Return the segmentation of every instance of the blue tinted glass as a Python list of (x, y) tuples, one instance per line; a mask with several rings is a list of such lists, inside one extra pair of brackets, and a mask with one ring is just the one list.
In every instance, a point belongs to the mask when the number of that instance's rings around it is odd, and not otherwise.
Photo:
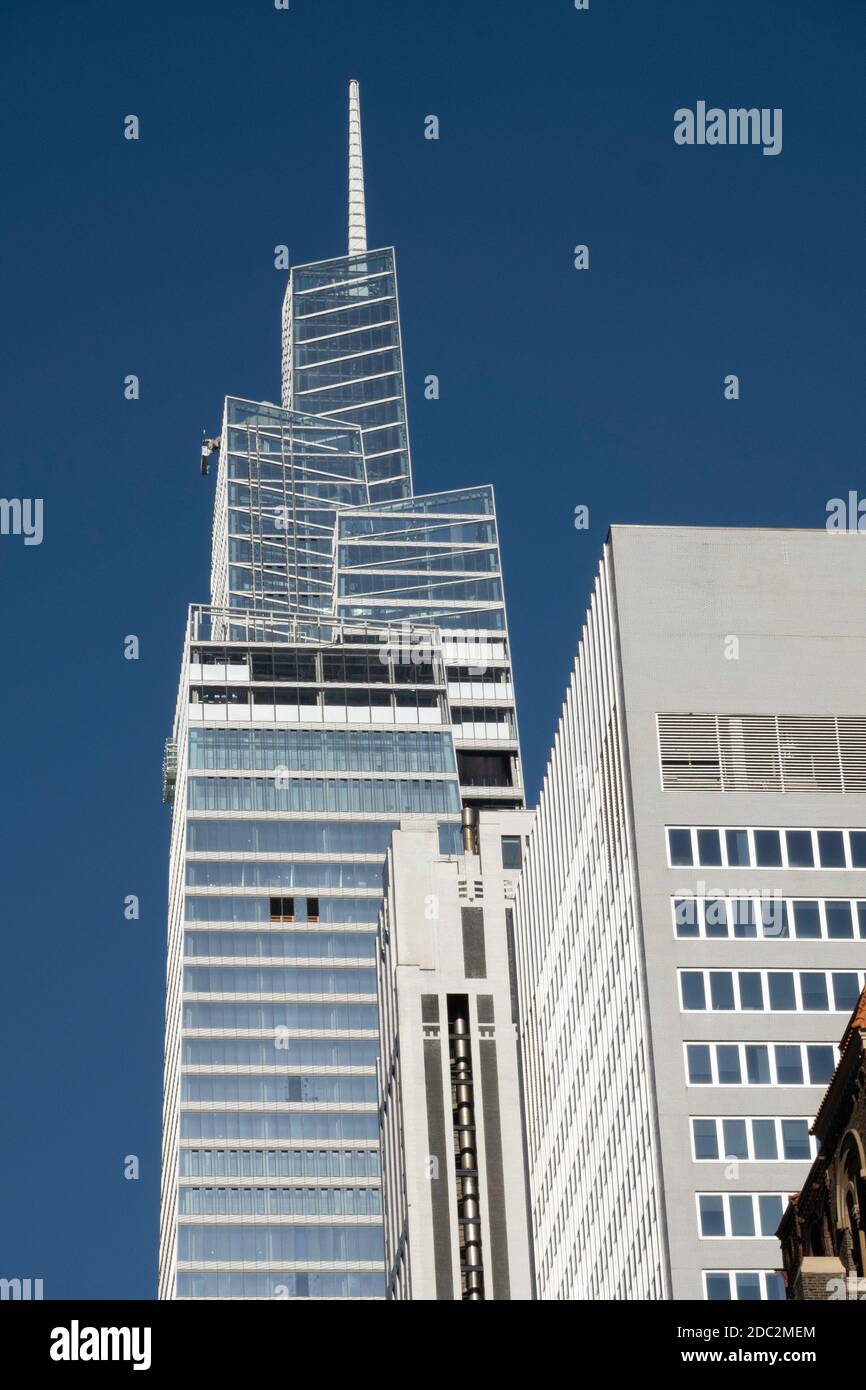
[(817, 901), (809, 900), (799, 900), (794, 902), (793, 907), (795, 930), (796, 937), (802, 939), (816, 939), (821, 937), (820, 913)]
[(833, 1074), (835, 1063), (833, 1046), (827, 1045), (809, 1045), (807, 1048), (809, 1079), (813, 1085), (824, 1085), (828, 1083)]
[(752, 1124), (754, 1151), (756, 1160), (773, 1160), (778, 1157), (775, 1124), (773, 1120), (767, 1119), (755, 1119)]
[(731, 907), (734, 919), (734, 936), (740, 938), (754, 938), (757, 934), (753, 900), (746, 898), (732, 899)]
[(818, 830), (818, 840), (820, 864), (822, 868), (844, 868), (846, 864), (845, 858), (844, 837), (842, 831), (830, 830)]
[(753, 1203), (750, 1195), (733, 1194), (730, 1198), (730, 1210), (731, 1232), (732, 1236), (753, 1236), (755, 1232)]
[(748, 1152), (746, 1122), (742, 1119), (724, 1119), (722, 1123), (724, 1148), (723, 1157), (727, 1158), (748, 1159)]
[(731, 1301), (730, 1280), (728, 1272), (712, 1273), (708, 1272), (706, 1276), (706, 1292), (708, 1301)]
[(767, 1085), (771, 1082), (769, 1059), (769, 1050), (767, 1045), (755, 1044), (747, 1044), (745, 1049), (747, 1074), (749, 1085)]
[(811, 831), (789, 830), (786, 833), (786, 840), (789, 866), (793, 868), (805, 868), (812, 867), (814, 863), (814, 857)]
[(782, 1119), (781, 1125), (782, 1133), (783, 1156), (787, 1160), (796, 1160), (809, 1159), (811, 1155), (808, 1124), (805, 1120), (787, 1119)]
[(760, 1221), (760, 1233), (765, 1236), (774, 1236), (781, 1220), (783, 1208), (781, 1196), (773, 1194), (761, 1194), (758, 1198)]
[(718, 829), (697, 829), (698, 857), (699, 864), (703, 866), (718, 866), (722, 864), (720, 833)]
[(739, 1049), (736, 1045), (727, 1045), (721, 1044), (717, 1046), (716, 1055), (719, 1081), (720, 1085), (739, 1085), (741, 1081), (741, 1073)]
[(823, 972), (801, 972), (800, 979), (803, 1004), (803, 1009), (807, 1011), (824, 1011), (829, 1008), (829, 1004), (826, 978)]
[(737, 866), (748, 867), (750, 862), (748, 832), (744, 829), (727, 829), (725, 835), (728, 864), (733, 867)]
[(755, 1010), (759, 1011), (763, 1009), (763, 997), (761, 976), (759, 972), (739, 971), (740, 1002), (742, 1010)]
[(716, 1121), (714, 1119), (694, 1118), (692, 1122), (695, 1156), (696, 1160), (713, 1160), (719, 1158)]
[(780, 832), (776, 830), (755, 830), (754, 834), (755, 842), (756, 864), (760, 867), (780, 867), (782, 863)]
[(851, 1012), (856, 1007), (860, 993), (857, 974), (851, 972), (833, 972), (832, 977), (835, 1006), (838, 1011)]
[(787, 904), (783, 899), (775, 898), (761, 900), (761, 912), (762, 930), (764, 938), (783, 938), (789, 936), (789, 931), (787, 915)]
[(782, 1275), (776, 1272), (768, 1272), (765, 1276), (767, 1294), (766, 1295), (768, 1301), (786, 1301), (786, 1292), (784, 1280)]
[(708, 899), (705, 903), (705, 933), (708, 938), (728, 937), (728, 931), (725, 899)]
[(856, 905), (859, 937), (866, 940), (866, 902), (858, 901)]
[(733, 1010), (735, 1006), (734, 1001), (733, 976), (730, 971), (711, 971), (710, 976), (710, 986), (711, 1002), (713, 1010)]
[(675, 923), (677, 936), (682, 938), (699, 937), (699, 928), (697, 918), (697, 899), (693, 898), (675, 899)]
[(860, 868), (866, 867), (866, 831), (850, 831), (849, 836), (852, 866)]
[(700, 1229), (702, 1237), (724, 1236), (725, 1232), (723, 1198), (719, 1195), (705, 1195), (699, 1196)]
[(693, 864), (691, 833), (688, 829), (668, 829), (668, 839), (671, 864), (677, 866), (689, 866)]
[(737, 1295), (737, 1301), (761, 1301), (760, 1273), (756, 1272), (738, 1272), (735, 1276)]
[(804, 1084), (801, 1050), (799, 1045), (788, 1045), (780, 1044), (775, 1046), (775, 1057), (778, 1085)]
[(688, 1010), (702, 1010), (706, 1007), (703, 974), (699, 972), (684, 971), (682, 975), (682, 989), (683, 1009)]
[(768, 978), (770, 1009), (783, 1011), (794, 1010), (796, 1006), (794, 979), (793, 972), (769, 972)]
[(687, 1048), (688, 1080), (690, 1084), (697, 1084), (706, 1085), (711, 1084), (712, 1080), (710, 1050), (708, 1045), (698, 1044), (690, 1044)]
[(848, 901), (840, 901), (827, 901), (825, 905), (827, 928), (828, 939), (852, 939), (854, 934), (851, 905)]

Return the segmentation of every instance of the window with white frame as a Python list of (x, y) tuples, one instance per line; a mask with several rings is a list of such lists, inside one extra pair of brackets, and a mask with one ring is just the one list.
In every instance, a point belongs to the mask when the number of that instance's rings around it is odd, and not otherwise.
[(838, 1056), (833, 1043), (769, 1042), (731, 1043), (686, 1042), (684, 1046), (686, 1079), (689, 1086), (826, 1086), (832, 1077)]
[(779, 939), (866, 940), (866, 900), (789, 898), (779, 896), (757, 895), (727, 896), (712, 893), (706, 896), (681, 894), (671, 899), (674, 933), (678, 939)]
[(775, 1161), (800, 1161), (813, 1159), (817, 1154), (817, 1142), (810, 1132), (811, 1121), (805, 1118), (783, 1117), (701, 1117), (691, 1118), (693, 1159), (698, 1162), (734, 1159), (746, 1162)]
[(785, 828), (693, 826), (689, 827), (667, 827), (668, 864), (672, 867), (694, 867), (817, 869), (866, 869), (866, 829), (810, 828)]
[(774, 1237), (788, 1199), (788, 1194), (762, 1193), (696, 1193), (698, 1215), (698, 1230), (702, 1239), (766, 1238)]
[(784, 1279), (779, 1271), (754, 1270), (736, 1271), (708, 1270), (703, 1272), (704, 1298), (708, 1301), (786, 1301), (786, 1294)]
[(682, 969), (678, 971), (682, 1011), (739, 1012), (835, 1012), (851, 1013), (858, 1001), (866, 978), (863, 971), (759, 970), (698, 970)]

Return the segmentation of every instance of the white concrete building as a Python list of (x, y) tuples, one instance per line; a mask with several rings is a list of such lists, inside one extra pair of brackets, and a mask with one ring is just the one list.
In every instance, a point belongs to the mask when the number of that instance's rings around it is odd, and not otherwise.
[(605, 549), (553, 747), (518, 889), (516, 918), (536, 1274), (539, 1298), (783, 1298), (776, 1227), (784, 1204), (808, 1171), (815, 1144), (808, 1131), (835, 1060), (837, 1039), (862, 987), (866, 960), (866, 545), (856, 533), (614, 526)]
[(394, 834), (387, 858), (379, 962), (381, 1120), (387, 1295), (391, 1299), (484, 1300), (530, 1299), (532, 1294), (517, 1032), (516, 972), (513, 951), (513, 897), (531, 814), (525, 811), (464, 813), (465, 853), (439, 855), (436, 821), (405, 823)]

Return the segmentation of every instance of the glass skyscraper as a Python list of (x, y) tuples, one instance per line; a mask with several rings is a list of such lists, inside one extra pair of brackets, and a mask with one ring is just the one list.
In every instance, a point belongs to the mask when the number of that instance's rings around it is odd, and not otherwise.
[(172, 805), (159, 1297), (163, 1298), (376, 1298), (384, 1295), (377, 1082), (376, 933), (385, 851), (400, 820), (436, 817), (441, 853), (458, 851), (463, 808), (521, 808), (523, 789), (493, 493), (486, 485), (425, 497), (413, 496), (394, 252), (367, 251), (358, 90), (350, 86), (349, 255), (291, 270), (283, 312), (283, 405), (227, 398), (219, 444), (212, 551), (211, 604), (190, 608), (174, 726), (164, 757), (165, 798)]

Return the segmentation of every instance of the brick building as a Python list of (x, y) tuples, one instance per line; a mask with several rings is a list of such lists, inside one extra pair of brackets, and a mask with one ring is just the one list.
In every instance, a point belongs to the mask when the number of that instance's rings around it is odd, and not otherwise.
[(788, 1299), (798, 1300), (866, 1299), (866, 994), (864, 990), (847, 1026), (840, 1045), (840, 1059), (811, 1129), (821, 1147), (801, 1191), (792, 1198), (779, 1226)]

